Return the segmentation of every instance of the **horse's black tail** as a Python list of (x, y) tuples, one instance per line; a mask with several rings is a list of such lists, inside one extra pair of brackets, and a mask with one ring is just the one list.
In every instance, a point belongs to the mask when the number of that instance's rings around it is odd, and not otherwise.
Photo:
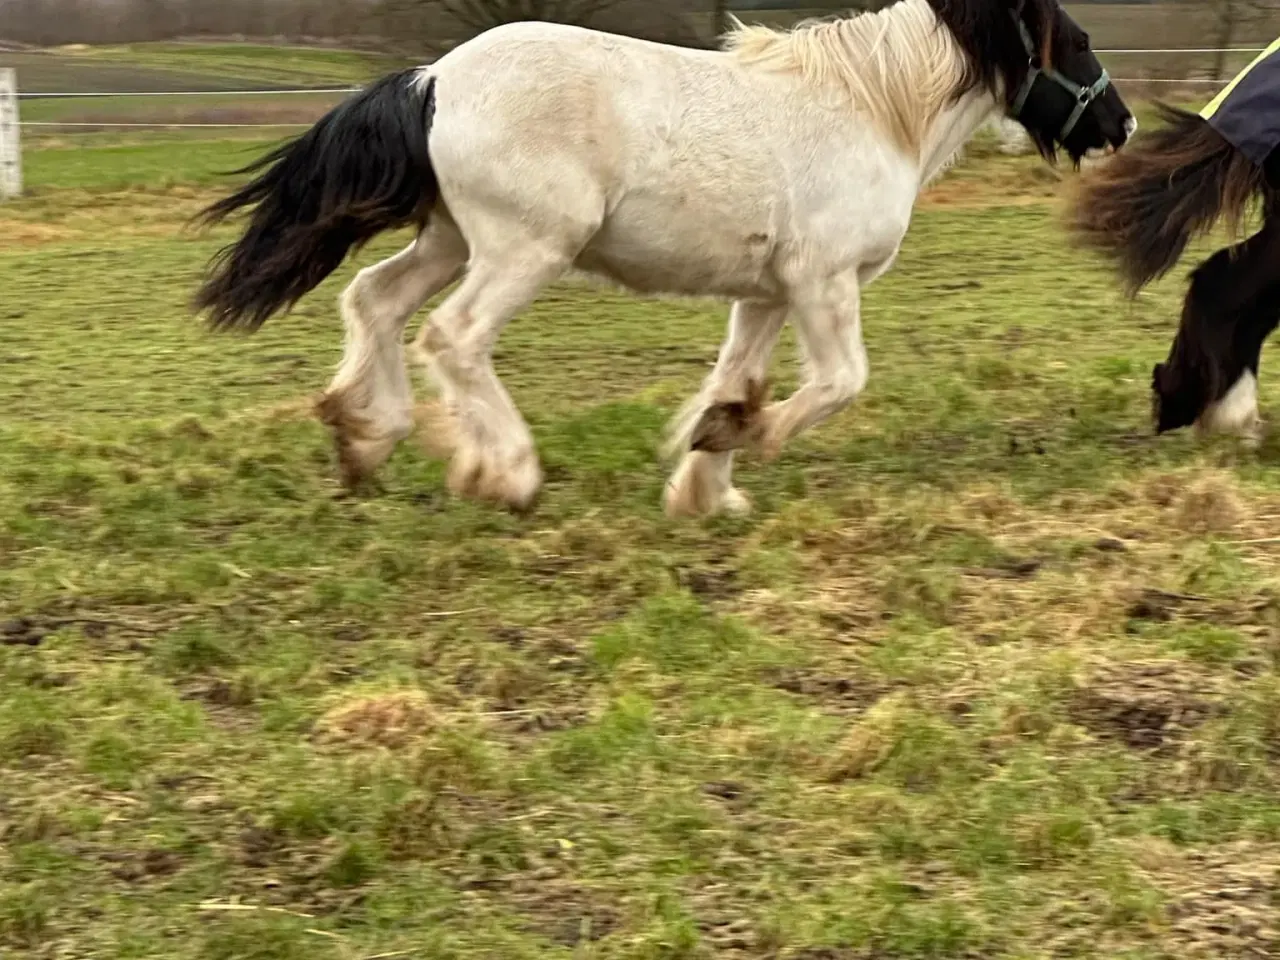
[(1220, 220), (1225, 220), (1232, 231), (1237, 233), (1246, 219), (1252, 201), (1268, 191), (1263, 171), (1227, 141), (1203, 117), (1161, 104), (1155, 105), (1165, 125), (1114, 154), (1096, 173), (1084, 178), (1070, 214), (1070, 226), (1080, 239), (1110, 257), (1116, 264), (1130, 295), (1167, 273), (1180, 258), (1191, 238), (1209, 231)]
[(278, 147), (237, 173), (263, 171), (243, 188), (207, 207), (196, 216), (205, 223), (218, 222), (241, 208), (256, 205), (240, 239), (217, 253), (193, 301), (196, 311), (209, 310), (209, 322), (215, 329), (239, 326), (257, 330), (277, 310), (290, 308), (340, 266), (347, 254), (386, 230), (414, 224), (423, 225), (438, 196), (438, 184), (427, 149), (434, 104), (434, 80), (411, 68), (385, 77), (330, 111), (301, 136)]

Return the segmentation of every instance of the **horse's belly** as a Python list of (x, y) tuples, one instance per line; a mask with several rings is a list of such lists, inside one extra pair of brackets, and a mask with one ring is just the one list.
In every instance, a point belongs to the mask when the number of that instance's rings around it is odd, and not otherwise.
[(687, 212), (674, 216), (627, 216), (627, 210), (617, 209), (576, 261), (577, 268), (601, 275), (639, 293), (726, 297), (752, 299), (773, 297), (781, 288), (772, 269), (776, 238), (768, 228), (721, 229)]

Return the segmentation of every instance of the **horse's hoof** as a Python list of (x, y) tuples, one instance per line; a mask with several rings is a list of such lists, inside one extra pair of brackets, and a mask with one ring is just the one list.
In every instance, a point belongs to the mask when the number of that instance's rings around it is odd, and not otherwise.
[(508, 464), (469, 447), (460, 447), (451, 462), (448, 480), (448, 488), (458, 496), (497, 503), (520, 515), (530, 513), (536, 504), (542, 484), (542, 473), (536, 457), (532, 452), (521, 454)]

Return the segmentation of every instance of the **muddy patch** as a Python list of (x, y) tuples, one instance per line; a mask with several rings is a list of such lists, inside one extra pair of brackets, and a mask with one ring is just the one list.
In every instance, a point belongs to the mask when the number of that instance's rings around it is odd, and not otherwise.
[(1186, 851), (1165, 844), (1149, 848), (1138, 854), (1148, 878), (1166, 897), (1166, 939), (1178, 947), (1178, 955), (1190, 958), (1266, 958), (1280, 956), (1280, 913), (1277, 909), (1277, 896), (1280, 889), (1280, 847), (1238, 843), (1201, 851)]
[(564, 947), (581, 947), (599, 940), (618, 930), (624, 921), (617, 908), (604, 901), (600, 894), (572, 881), (547, 878), (518, 882), (511, 892), (518, 908), (525, 918), (525, 925), (531, 930)]
[(1218, 684), (1179, 661), (1154, 661), (1143, 663), (1115, 664), (1102, 667), (1071, 697), (1068, 710), (1071, 720), (1103, 739), (1118, 741), (1131, 748), (1153, 750), (1180, 739), (1189, 732), (1225, 709)]
[(863, 713), (877, 702), (888, 692), (888, 688), (854, 675), (852, 666), (848, 674), (837, 674), (805, 669), (786, 668), (770, 671), (765, 679), (774, 688), (809, 699), (826, 711), (844, 716), (855, 716)]

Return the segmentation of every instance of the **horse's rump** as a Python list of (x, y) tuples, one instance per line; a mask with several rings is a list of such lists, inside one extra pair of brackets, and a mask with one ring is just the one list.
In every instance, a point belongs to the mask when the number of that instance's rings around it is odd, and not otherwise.
[(1278, 38), (1197, 114), (1158, 103), (1157, 109), (1165, 125), (1132, 144), (1083, 181), (1072, 211), (1072, 227), (1079, 237), (1114, 260), (1131, 294), (1168, 272), (1180, 258), (1190, 240), (1224, 222), (1234, 239), (1238, 239), (1259, 200), (1267, 211), (1275, 207), (1280, 140), (1280, 42)]
[(1199, 114), (1228, 142), (1261, 168), (1280, 144), (1280, 39), (1277, 39), (1228, 84)]

